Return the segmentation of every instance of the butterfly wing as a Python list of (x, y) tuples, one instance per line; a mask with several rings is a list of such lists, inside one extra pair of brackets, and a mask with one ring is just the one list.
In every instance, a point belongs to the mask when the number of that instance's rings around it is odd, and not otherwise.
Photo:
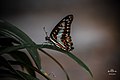
[(50, 34), (50, 38), (51, 40), (56, 46), (65, 50), (71, 51), (73, 49), (72, 45), (73, 45), (70, 34), (70, 27), (73, 20), (73, 15), (69, 15), (65, 17), (55, 26), (55, 27)]

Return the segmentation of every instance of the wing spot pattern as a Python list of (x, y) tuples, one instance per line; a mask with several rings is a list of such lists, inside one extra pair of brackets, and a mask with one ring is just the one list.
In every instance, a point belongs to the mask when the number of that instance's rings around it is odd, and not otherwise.
[(57, 32), (59, 30), (54, 30)]
[(62, 26), (64, 27), (65, 26), (65, 22), (61, 23)]
[(66, 24), (69, 25), (71, 24)]
[(51, 33), (50, 35), (51, 39), (51, 40), (55, 45), (56, 46), (65, 50), (70, 51), (73, 49), (72, 45), (73, 45), (70, 34), (70, 26), (72, 22), (73, 18), (73, 16), (71, 15), (69, 15), (67, 16), (60, 21), (55, 27)]

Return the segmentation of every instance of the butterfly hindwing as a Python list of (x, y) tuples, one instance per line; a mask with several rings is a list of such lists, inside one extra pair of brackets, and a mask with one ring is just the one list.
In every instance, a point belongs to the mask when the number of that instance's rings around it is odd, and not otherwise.
[(64, 49), (64, 50), (68, 50), (69, 51), (73, 49), (72, 45), (73, 45), (70, 34), (70, 27), (73, 20), (73, 15), (69, 15), (67, 16), (60, 21), (55, 27), (50, 34), (51, 41), (58, 47)]

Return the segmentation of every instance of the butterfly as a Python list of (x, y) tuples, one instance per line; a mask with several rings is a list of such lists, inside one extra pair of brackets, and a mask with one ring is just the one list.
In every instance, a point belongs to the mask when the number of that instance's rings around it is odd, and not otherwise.
[(47, 31), (46, 33), (45, 28), (44, 26), (44, 30), (46, 34), (46, 35), (45, 39), (50, 42), (54, 44), (56, 46), (64, 50), (69, 51), (73, 50), (74, 49), (72, 40), (70, 34), (70, 27), (73, 20), (73, 15), (68, 15), (62, 19), (53, 29), (52, 32), (51, 31), (49, 38), (47, 35)]

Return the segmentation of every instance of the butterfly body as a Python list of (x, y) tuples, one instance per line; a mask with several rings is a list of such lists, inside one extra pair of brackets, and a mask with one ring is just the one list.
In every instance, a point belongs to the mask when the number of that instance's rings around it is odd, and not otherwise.
[(73, 15), (69, 15), (65, 17), (54, 27), (54, 28), (50, 34), (49, 38), (47, 35), (45, 38), (47, 40), (50, 42), (51, 42), (56, 46), (63, 49), (63, 50), (72, 51), (70, 50), (75, 49), (71, 46), (73, 45), (70, 34), (70, 27), (73, 20)]

